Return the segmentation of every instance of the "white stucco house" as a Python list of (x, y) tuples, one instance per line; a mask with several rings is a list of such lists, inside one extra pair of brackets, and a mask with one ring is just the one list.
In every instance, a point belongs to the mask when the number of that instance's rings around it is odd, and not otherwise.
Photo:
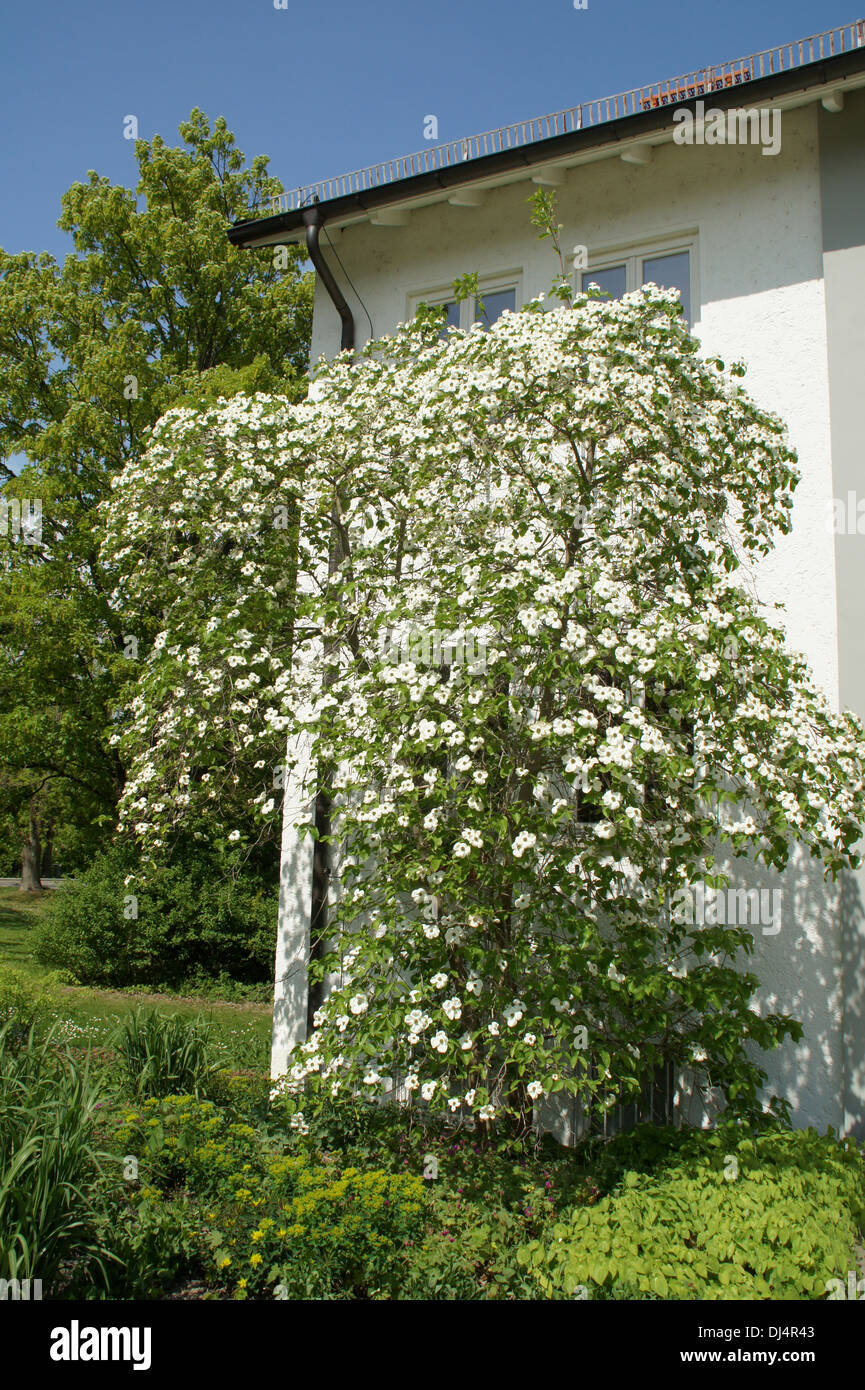
[[(555, 269), (548, 245), (530, 224), (527, 198), (536, 187), (555, 189), (564, 246), (586, 248), (573, 274), (619, 295), (648, 281), (679, 288), (694, 332), (708, 353), (747, 361), (749, 393), (785, 419), (802, 468), (791, 531), (760, 570), (763, 596), (786, 603), (789, 641), (805, 653), (832, 702), (865, 717), (865, 505), (865, 453), (861, 423), (865, 376), (865, 20), (808, 39), (450, 144), (280, 195), (268, 216), (234, 226), (228, 234), (236, 245), (257, 246), (305, 240), (317, 272), (312, 361), (391, 330), (422, 301), (446, 304), (449, 321), (468, 326), (478, 311), (474, 299), (454, 302), (453, 279), (476, 270), (488, 319), (548, 289)], [(804, 1023), (804, 1040), (767, 1056), (771, 1087), (790, 1099), (796, 1123), (865, 1134), (865, 870), (833, 886), (813, 866), (796, 861), (781, 878), (756, 884), (783, 888), (780, 917), (770, 933), (755, 929), (755, 961), (767, 1008), (791, 1013)], [(272, 1072), (281, 1075), (292, 1046), (305, 1035), (307, 1016), (306, 964), (315, 899), (311, 840), (296, 837), (296, 789), (286, 791)]]

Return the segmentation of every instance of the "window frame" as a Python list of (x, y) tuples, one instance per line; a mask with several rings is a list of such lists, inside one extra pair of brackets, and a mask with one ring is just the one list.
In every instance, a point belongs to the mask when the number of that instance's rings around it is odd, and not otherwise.
[(655, 259), (665, 256), (685, 253), (689, 254), (689, 286), (691, 315), (689, 326), (692, 331), (700, 321), (701, 303), (699, 289), (698, 234), (696, 230), (673, 236), (654, 237), (637, 243), (632, 242), (607, 248), (589, 256), (589, 265), (584, 269), (575, 269), (573, 275), (575, 293), (582, 292), (583, 278), (592, 274), (625, 265), (626, 281), (625, 294), (642, 288), (642, 263), (647, 259)]
[[(499, 292), (514, 291), (514, 313), (523, 308), (523, 273), (521, 269), (478, 276), (479, 297)], [(434, 308), (454, 301), (453, 281), (425, 291), (412, 292), (407, 297), (407, 320), (414, 319), (421, 301)], [(472, 294), (459, 303), (460, 318), (458, 327), (462, 331), (468, 331), (477, 321), (477, 296)]]

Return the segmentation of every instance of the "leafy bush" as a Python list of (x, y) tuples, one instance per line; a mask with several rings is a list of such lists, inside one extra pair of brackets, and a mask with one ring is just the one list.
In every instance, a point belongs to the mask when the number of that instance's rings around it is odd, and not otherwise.
[(32, 1031), (41, 1036), (48, 1027), (57, 1002), (55, 993), (50, 982), (36, 982), (7, 967), (0, 967), (0, 1028), (5, 1028), (4, 1047), (6, 1053), (17, 1050), (25, 1044)]
[(117, 1044), (129, 1090), (136, 1098), (159, 1097), (180, 1093), (203, 1094), (214, 1078), (218, 1065), (210, 1057), (211, 1029), (201, 1017), (191, 1020), (181, 1015), (164, 1015), (157, 1011), (144, 1012), (139, 1008), (124, 1021), (117, 1033)]
[(261, 1211), (252, 1212), (245, 1188), (238, 1189), (236, 1207), (223, 1213), (221, 1227), (210, 1234), (218, 1267), (240, 1275), (234, 1288), (241, 1294), (268, 1288), (285, 1298), (395, 1297), (406, 1277), (408, 1239), (419, 1232), (424, 1206), (423, 1178), (347, 1167), (340, 1170), (314, 1165), (304, 1156), (273, 1158), (268, 1167), (277, 1201)]
[(264, 1173), (265, 1141), (263, 1133), (240, 1121), (210, 1101), (185, 1093), (147, 1099), (139, 1109), (130, 1108), (122, 1112), (114, 1143), (120, 1152), (140, 1159), (142, 1181), (158, 1190), (185, 1187), (198, 1195), (214, 1198), (232, 1190), (233, 1175), (244, 1171), (247, 1184), (257, 1185)]
[(165, 1297), (172, 1285), (185, 1276), (201, 1273), (203, 1268), (198, 1215), (194, 1205), (185, 1194), (166, 1200), (158, 1189), (139, 1187), (129, 1192), (124, 1201), (114, 1205), (106, 1222), (111, 1231), (106, 1233), (118, 1262), (109, 1268), (110, 1298), (134, 1299)]
[(827, 1282), (853, 1268), (853, 1245), (865, 1213), (865, 1175), (862, 1158), (855, 1146), (812, 1131), (771, 1131), (751, 1138), (731, 1124), (710, 1133), (689, 1133), (668, 1145), (666, 1156), (655, 1145), (656, 1172), (625, 1171), (620, 1185), (594, 1208), (575, 1211), (553, 1226), (548, 1238), (532, 1241), (520, 1248), (519, 1259), (546, 1296), (571, 1295), (580, 1284), (595, 1289), (595, 1296), (610, 1297), (616, 1284), (668, 1299), (813, 1299), (825, 1296)]
[(425, 1196), (422, 1177), (322, 1163), (304, 1152), (288, 1155), (277, 1152), (265, 1131), (237, 1120), (211, 1102), (184, 1095), (148, 1100), (139, 1111), (125, 1111), (115, 1135), (120, 1150), (139, 1157), (147, 1202), (158, 1204), (182, 1188), (201, 1202), (200, 1241), (212, 1271), (239, 1298), (262, 1295), (292, 1298), (312, 1297), (395, 1296), (406, 1278), (409, 1237), (419, 1235)]
[(96, 1147), (94, 1124), (100, 1101), (100, 1088), (89, 1075), (56, 1050), (50, 1033), (40, 1041), (32, 1030), (23, 1044), (16, 1038), (14, 1019), (0, 1029), (0, 1278), (40, 1278), (49, 1297), (60, 1279), (81, 1286), (100, 1276), (104, 1283), (110, 1254), (109, 1245), (100, 1238), (102, 1154)]
[(96, 859), (88, 870), (64, 891), (53, 896), (33, 936), (36, 958), (46, 965), (69, 970), (80, 983), (102, 986), (156, 985), (182, 990), (187, 981), (200, 989), (202, 981), (226, 975), (245, 984), (261, 983), (270, 979), (276, 924), (276, 892), (258, 877), (232, 875), (232, 866), (200, 851), (182, 850), (172, 862), (142, 867), (129, 847), (117, 844)]

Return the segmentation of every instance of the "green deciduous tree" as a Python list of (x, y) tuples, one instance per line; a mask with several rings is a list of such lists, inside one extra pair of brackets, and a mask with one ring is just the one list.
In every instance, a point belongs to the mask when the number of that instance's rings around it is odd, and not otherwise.
[(20, 819), (52, 779), (62, 781), (71, 816), (110, 826), (124, 779), (124, 767), (109, 739), (136, 682), (137, 663), (163, 622), (158, 603), (136, 610), (134, 631), (112, 596), (101, 565), (98, 503), (107, 496), (112, 478), (141, 455), (154, 423), (174, 401), (200, 402), (241, 389), (303, 394), (311, 323), (311, 282), (301, 250), (291, 247), (276, 265), (272, 250), (241, 251), (227, 242), (226, 224), (257, 212), (281, 185), (268, 174), (265, 156), (246, 163), (222, 117), (212, 124), (197, 109), (179, 129), (184, 143), (175, 149), (158, 137), (136, 143), (139, 179), (134, 191), (93, 174), (64, 194), (59, 225), (73, 238), (74, 251), (60, 264), (47, 254), (0, 255), (0, 458), (24, 453), (28, 462), (17, 478), (6, 463), (2, 498), (39, 498), (42, 509), (41, 542), (14, 535), (11, 521), (0, 538), (0, 741), (5, 809)]

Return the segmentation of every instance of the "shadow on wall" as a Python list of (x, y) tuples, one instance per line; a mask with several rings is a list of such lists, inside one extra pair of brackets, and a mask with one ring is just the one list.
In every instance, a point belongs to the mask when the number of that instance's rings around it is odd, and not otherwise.
[[(730, 895), (759, 892), (771, 915), (751, 925), (755, 953), (740, 963), (761, 981), (753, 1004), (760, 1014), (788, 1013), (803, 1025), (803, 1038), (766, 1053), (755, 1046), (749, 1054), (767, 1073), (765, 1100), (774, 1093), (790, 1102), (793, 1124), (863, 1137), (865, 1127), (865, 871), (825, 882), (820, 865), (797, 850), (787, 870), (778, 876), (743, 859), (728, 862)], [(610, 1116), (609, 1133), (641, 1121), (704, 1126), (720, 1113), (714, 1098), (703, 1101), (693, 1075), (681, 1073), (663, 1078), (643, 1096), (639, 1106), (618, 1107)], [(580, 1140), (587, 1128), (578, 1102), (549, 1099), (540, 1106), (540, 1123), (566, 1145)]]
[[(861, 1133), (865, 1118), (865, 1069), (861, 1060), (865, 1049), (865, 940), (862, 904), (855, 876), (848, 874), (834, 883), (824, 879), (820, 864), (797, 851), (786, 871), (780, 876), (748, 870), (749, 886), (780, 890), (780, 907), (769, 935), (759, 926), (754, 931), (755, 948), (750, 967), (762, 983), (755, 1000), (760, 1013), (775, 1012), (790, 1014), (804, 1025), (800, 1043), (789, 1041), (772, 1053), (752, 1052), (768, 1073), (767, 1094), (774, 1092), (790, 1101), (793, 1122), (797, 1127), (814, 1126), (823, 1131), (829, 1126), (843, 1133)], [(730, 872), (733, 881), (737, 870), (735, 861)]]
[(840, 880), (840, 922), (842, 971), (844, 1071), (843, 1109), (843, 1131), (859, 1139), (865, 1138), (865, 869), (855, 873), (845, 873)]

